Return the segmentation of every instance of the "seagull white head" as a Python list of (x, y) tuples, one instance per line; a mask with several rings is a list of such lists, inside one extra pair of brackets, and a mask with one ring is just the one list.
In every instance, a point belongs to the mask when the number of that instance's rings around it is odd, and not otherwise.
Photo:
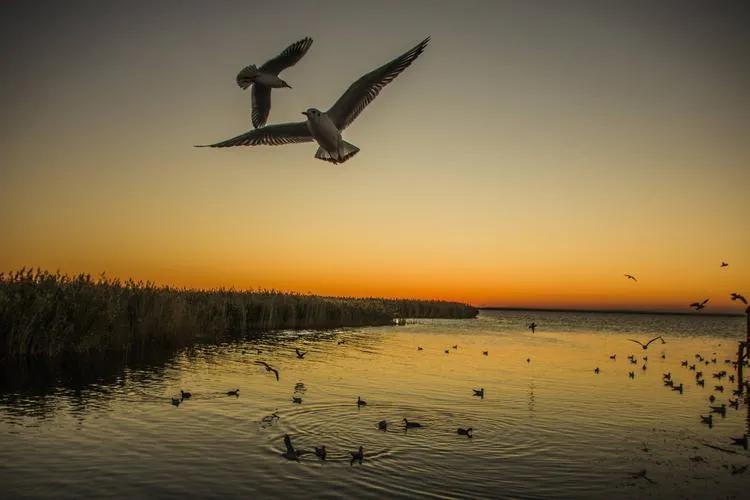
[(322, 114), (322, 112), (315, 108), (310, 108), (305, 111), (301, 113), (306, 116), (311, 121), (319, 118)]

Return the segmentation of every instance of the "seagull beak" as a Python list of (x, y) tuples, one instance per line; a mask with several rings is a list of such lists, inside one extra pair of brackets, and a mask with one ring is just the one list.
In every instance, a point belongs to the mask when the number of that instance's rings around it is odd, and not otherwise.
[(309, 119), (309, 115), (307, 111), (302, 111), (304, 112), (300, 113), (308, 117)]

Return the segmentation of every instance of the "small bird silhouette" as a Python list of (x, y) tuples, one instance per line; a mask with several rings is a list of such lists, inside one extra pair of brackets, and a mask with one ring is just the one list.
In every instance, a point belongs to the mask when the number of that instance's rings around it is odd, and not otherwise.
[(479, 388), (481, 389), (473, 389), (473, 395), (476, 396), (483, 398), (484, 396), (484, 388)]
[(184, 399), (189, 399), (192, 397), (192, 393), (181, 390), (180, 392), (181, 394), (181, 399), (186, 400)]
[(421, 351), (424, 349), (420, 346), (418, 346), (417, 350), (420, 351)]
[(729, 264), (727, 262), (723, 261), (722, 261), (720, 266), (721, 268), (728, 267)]
[(748, 302), (744, 296), (738, 293), (733, 293), (735, 292), (731, 293), (731, 300), (734, 301), (738, 300), (744, 303), (744, 304), (748, 304)]
[(532, 331), (532, 333), (535, 333), (535, 330), (538, 325), (534, 322), (532, 322), (526, 327)]
[(254, 127), (261, 127), (266, 123), (271, 107), (271, 88), (292, 88), (286, 82), (278, 77), (281, 71), (294, 65), (306, 54), (313, 42), (311, 38), (307, 37), (290, 45), (276, 57), (268, 61), (258, 68), (254, 65), (247, 66), (240, 71), (236, 78), (237, 84), (244, 90), (253, 84), (252, 95), (252, 122)]
[(635, 276), (628, 274), (624, 274), (624, 276), (628, 279), (632, 280), (632, 281), (636, 282), (638, 281)]
[(465, 435), (470, 438), (473, 437), (473, 429), (470, 427), (465, 429), (463, 428), (458, 428), (457, 430), (457, 434), (461, 435)]
[(746, 433), (744, 436), (740, 438), (736, 438), (732, 437), (731, 439), (733, 445), (742, 446), (746, 451), (748, 448), (748, 437)]
[(651, 343), (658, 339), (662, 340), (662, 344), (666, 343), (662, 337), (658, 336), (651, 339), (647, 342), (645, 344), (637, 340), (631, 339), (626, 339), (628, 340), (638, 344), (641, 345), (642, 349), (646, 350)]
[(483, 351), (483, 355), (485, 356), (488, 356), (488, 351)]
[(413, 428), (421, 428), (424, 426), (423, 425), (417, 422), (411, 422), (404, 418), (403, 420), (406, 429)]
[(303, 454), (300, 450), (297, 450), (293, 447), (290, 436), (286, 433), (284, 436), (284, 442), (286, 451), (281, 455), (290, 460), (299, 461), (299, 457)]
[(324, 445), (320, 447), (314, 447), (315, 454), (322, 460), (326, 460), (327, 453), (325, 445)]
[(599, 374), (600, 372), (599, 366), (598, 368), (597, 366), (594, 370), (595, 375), (596, 374)]
[(357, 403), (358, 406), (362, 406), (367, 405), (367, 402), (361, 399), (362, 398), (358, 396)]
[(274, 373), (277, 381), (279, 381), (279, 374), (278, 370), (272, 367), (272, 366), (265, 362), (261, 361), (255, 361), (255, 364), (257, 364), (265, 367), (266, 371)]
[(388, 425), (386, 420), (382, 420), (378, 422), (378, 429), (384, 431), (388, 430), (387, 429), (387, 425)]
[(181, 399), (176, 397), (172, 397), (171, 400), (171, 404), (176, 407), (177, 407), (180, 405), (181, 401)]
[(295, 352), (298, 359), (303, 359), (307, 352), (302, 352), (297, 348), (295, 348)]
[(301, 404), (302, 402), (302, 398), (297, 396), (293, 396), (292, 398), (292, 402), (297, 404)]
[(239, 397), (239, 389), (234, 389), (236, 390), (231, 390), (226, 392), (227, 397), (228, 396), (232, 396)]
[(632, 371), (631, 370), (628, 374), (629, 378), (634, 379), (635, 377), (635, 373)]
[(352, 457), (351, 462), (350, 460), (350, 465), (353, 465), (354, 462), (357, 461), (361, 464), (364, 457), (363, 447), (361, 446), (360, 446), (357, 451), (351, 452), (350, 453)]
[(692, 303), (689, 307), (693, 308), (697, 311), (701, 310), (701, 309), (705, 308), (705, 304), (709, 302), (709, 299), (706, 299), (701, 302), (696, 302)]

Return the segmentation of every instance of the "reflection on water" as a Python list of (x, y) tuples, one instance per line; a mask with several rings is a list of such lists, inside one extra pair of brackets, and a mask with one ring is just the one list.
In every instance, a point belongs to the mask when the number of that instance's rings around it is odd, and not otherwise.
[[(709, 413), (709, 394), (716, 397), (715, 405), (728, 404), (736, 384), (711, 377), (722, 369), (732, 375), (737, 340), (744, 337), (744, 318), (514, 312), (484, 312), (475, 320), (420, 320), (403, 326), (339, 330), (330, 332), (285, 332), (214, 346), (200, 346), (163, 359), (79, 363), (62, 367), (7, 367), (0, 380), (0, 481), (3, 496), (132, 496), (337, 497), (546, 497), (617, 496), (689, 497), (740, 495), (750, 473), (732, 473), (750, 462), (750, 454), (730, 441), (748, 431), (750, 417), (743, 399), (737, 409), (727, 406), (726, 416), (715, 413), (711, 429), (699, 419)], [(680, 362), (697, 363), (696, 353), (704, 356), (705, 388), (696, 384), (695, 373)], [(283, 458), (285, 433), (291, 436), (295, 449), (306, 451), (297, 462)], [(668, 344), (653, 343), (646, 352), (627, 338), (646, 339), (663, 334)], [(670, 371), (682, 394), (664, 385), (662, 375)], [(257, 362), (262, 360), (279, 371), (279, 381)], [(349, 461), (361, 445), (365, 453), (361, 464)], [(317, 458), (312, 449), (326, 445), (326, 461)], [(533, 319), (539, 326), (534, 335), (525, 328)], [(403, 418), (423, 426), (405, 430)], [(471, 440), (456, 430), (471, 427)], [(180, 390), (191, 392), (191, 398), (180, 400)], [(484, 398), (472, 395), (484, 387)], [(308, 353), (300, 360), (294, 349)], [(226, 394), (239, 387), (239, 396)]]

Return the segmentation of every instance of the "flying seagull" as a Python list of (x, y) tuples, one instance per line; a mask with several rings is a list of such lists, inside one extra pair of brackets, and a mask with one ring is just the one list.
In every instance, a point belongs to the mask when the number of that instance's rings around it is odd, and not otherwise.
[(430, 40), (429, 36), (413, 48), (393, 60), (365, 75), (352, 84), (328, 111), (324, 112), (312, 107), (301, 113), (307, 117), (307, 121), (271, 125), (255, 129), (233, 138), (213, 144), (198, 147), (223, 147), (269, 145), (278, 145), (316, 141), (319, 146), (315, 158), (335, 164), (343, 163), (359, 152), (359, 148), (343, 140), (340, 133), (352, 123), (368, 104), (372, 102), (384, 87), (392, 81), (414, 61), (424, 51)]
[(720, 266), (721, 268), (728, 267), (729, 264), (726, 262), (722, 261)]
[(267, 372), (273, 372), (275, 375), (277, 381), (279, 381), (279, 374), (278, 370), (272, 367), (272, 366), (265, 362), (261, 361), (255, 361), (255, 365), (256, 364), (264, 366)]
[(692, 303), (689, 307), (693, 308), (697, 311), (698, 311), (704, 308), (706, 303), (710, 300), (706, 299), (701, 302), (696, 302)]
[(296, 354), (299, 359), (303, 359), (307, 352), (302, 352), (297, 348), (295, 348), (295, 350)]
[(738, 293), (731, 293), (731, 300), (733, 301), (738, 300), (744, 303), (744, 304), (748, 304), (748, 303), (745, 297), (742, 295)]
[(642, 347), (645, 351), (651, 343), (658, 339), (662, 340), (662, 344), (666, 343), (662, 337), (658, 336), (651, 339), (647, 342), (645, 344), (637, 340), (632, 339), (628, 339), (628, 340), (636, 343), (642, 346)]
[(637, 282), (637, 280), (635, 276), (628, 274), (624, 274), (624, 275), (627, 279), (634, 280), (632, 281)]
[(271, 106), (271, 88), (292, 88), (278, 76), (281, 71), (296, 64), (306, 54), (313, 42), (312, 38), (307, 37), (290, 45), (276, 57), (268, 61), (259, 68), (253, 64), (242, 69), (236, 77), (237, 84), (244, 90), (253, 84), (252, 95), (252, 123), (255, 128), (262, 127), (267, 121)]
[(527, 328), (531, 330), (533, 334), (534, 332), (535, 334), (535, 330), (538, 325), (534, 322), (528, 324)]

